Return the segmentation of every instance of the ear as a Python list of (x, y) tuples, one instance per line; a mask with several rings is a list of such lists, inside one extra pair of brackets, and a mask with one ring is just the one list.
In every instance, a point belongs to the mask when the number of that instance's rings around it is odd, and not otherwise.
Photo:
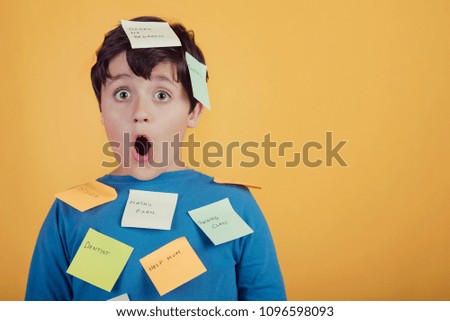
[(103, 113), (101, 113), (101, 124), (104, 125), (104, 120)]
[(198, 123), (203, 110), (203, 106), (202, 104), (198, 102), (194, 108), (190, 113), (188, 117), (188, 124), (187, 122), (188, 128), (192, 128), (196, 127)]

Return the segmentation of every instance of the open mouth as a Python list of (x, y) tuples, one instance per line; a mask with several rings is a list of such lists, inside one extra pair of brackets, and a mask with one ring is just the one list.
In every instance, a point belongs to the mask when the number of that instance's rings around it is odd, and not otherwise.
[(152, 144), (145, 136), (141, 135), (137, 137), (135, 143), (134, 142), (134, 147), (136, 151), (140, 156), (144, 156), (148, 154), (152, 146)]

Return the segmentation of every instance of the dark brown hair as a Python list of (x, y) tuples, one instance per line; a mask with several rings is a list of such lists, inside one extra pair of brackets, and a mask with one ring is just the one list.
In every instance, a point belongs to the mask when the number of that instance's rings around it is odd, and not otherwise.
[[(181, 24), (177, 23), (169, 24), (178, 37), (182, 45), (181, 47), (171, 47), (132, 49), (128, 38), (120, 23), (117, 27), (106, 34), (103, 43), (97, 51), (97, 60), (91, 69), (91, 79), (93, 88), (100, 106), (101, 100), (101, 88), (111, 76), (109, 72), (109, 64), (112, 59), (120, 53), (125, 51), (127, 61), (131, 69), (137, 76), (149, 79), (152, 71), (155, 66), (162, 62), (170, 61), (176, 66), (177, 74), (177, 81), (181, 83), (189, 98), (191, 112), (197, 103), (193, 95), (192, 87), (185, 58), (185, 52), (189, 53), (199, 61), (205, 65), (205, 60), (202, 52), (195, 42), (193, 31), (189, 31)], [(142, 16), (130, 20), (134, 21), (161, 22), (167, 22), (160, 18), (149, 16)]]

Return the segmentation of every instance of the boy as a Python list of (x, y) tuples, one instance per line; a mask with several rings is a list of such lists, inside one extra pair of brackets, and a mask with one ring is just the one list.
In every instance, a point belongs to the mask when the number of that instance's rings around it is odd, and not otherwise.
[[(179, 150), (163, 148), (183, 136), (187, 127), (196, 127), (204, 106), (194, 98), (185, 55), (186, 51), (200, 62), (205, 64), (204, 56), (195, 43), (193, 33), (189, 33), (181, 24), (170, 24), (181, 43), (181, 47), (132, 49), (128, 37), (120, 25), (105, 36), (104, 42), (97, 53), (97, 61), (91, 71), (92, 84), (100, 106), (102, 122), (115, 154), (120, 164), (111, 174), (101, 177), (97, 181), (115, 189), (118, 195), (115, 200), (81, 213), (70, 205), (58, 199), (54, 203), (41, 229), (31, 264), (25, 300), (107, 300), (126, 293), (130, 300), (286, 300), (283, 281), (269, 229), (257, 204), (247, 189), (241, 186), (214, 183), (213, 178), (185, 167), (176, 160)], [(133, 250), (112, 289), (108, 291), (66, 273), (90, 228), (130, 246)], [(161, 295), (141, 264), (140, 259), (180, 237), (185, 236), (207, 271)], [(178, 198), (170, 230), (122, 227), (120, 223), (131, 190), (178, 194)], [(225, 199), (229, 200), (233, 209), (254, 232), (215, 246), (198, 226), (187, 212)], [(157, 17), (139, 17), (132, 21), (165, 22)]]

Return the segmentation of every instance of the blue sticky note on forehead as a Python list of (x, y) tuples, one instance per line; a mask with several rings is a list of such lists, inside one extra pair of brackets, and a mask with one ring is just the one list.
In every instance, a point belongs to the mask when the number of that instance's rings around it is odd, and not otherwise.
[(210, 106), (209, 96), (207, 86), (206, 79), (206, 75), (207, 67), (196, 59), (186, 51), (186, 61), (188, 66), (193, 92), (194, 97), (201, 103), (209, 109), (211, 109)]

